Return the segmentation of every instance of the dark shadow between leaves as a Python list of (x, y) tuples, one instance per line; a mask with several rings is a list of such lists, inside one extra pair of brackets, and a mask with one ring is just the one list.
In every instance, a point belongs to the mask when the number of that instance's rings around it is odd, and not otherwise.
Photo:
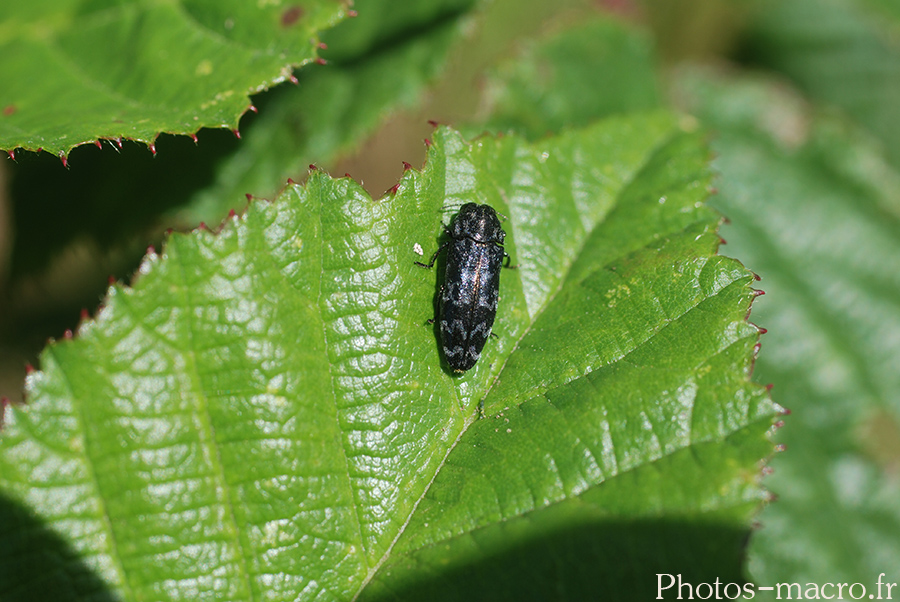
[(114, 602), (117, 598), (97, 573), (87, 566), (77, 552), (20, 504), (0, 494), (0, 599), (4, 602), (65, 602), (69, 601)]
[[(524, 601), (529, 600), (627, 602), (679, 598), (678, 581), (680, 575), (682, 599), (730, 599), (744, 595), (743, 558), (750, 531), (727, 526), (656, 520), (646, 520), (623, 523), (601, 523), (583, 526), (545, 536), (497, 554), (470, 560), (447, 557), (448, 570), (435, 575), (435, 563), (422, 562), (416, 557), (406, 559), (396, 572), (413, 579), (398, 588), (392, 583), (397, 575), (381, 581), (382, 575), (376, 576), (360, 599), (369, 601), (442, 600)], [(474, 545), (464, 546), (469, 550), (479, 548), (476, 535)], [(669, 585), (675, 584), (659, 593), (658, 587)]]

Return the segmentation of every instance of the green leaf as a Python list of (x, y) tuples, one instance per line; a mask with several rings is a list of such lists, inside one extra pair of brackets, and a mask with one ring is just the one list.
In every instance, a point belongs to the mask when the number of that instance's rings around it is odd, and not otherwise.
[(477, 0), (408, 0), (400, 4), (390, 0), (357, 0), (352, 7), (358, 11), (360, 18), (345, 20), (338, 26), (323, 33), (322, 39), (328, 45), (328, 50), (324, 53), (328, 60), (344, 64), (351, 62), (374, 52), (382, 51), (401, 40), (408, 39), (414, 35), (426, 33), (432, 25), (454, 19), (470, 10), (477, 4)]
[[(157, 141), (158, 154), (155, 158), (137, 144), (126, 144), (121, 151), (84, 146), (72, 152), (67, 170), (53, 156), (25, 156), (11, 166), (10, 195), (14, 201), (16, 234), (11, 273), (15, 281), (46, 267), (47, 263), (75, 241), (90, 239), (103, 251), (118, 249), (131, 240), (139, 258), (148, 244), (157, 244), (165, 228), (191, 228), (202, 222), (219, 223), (231, 208), (240, 209), (246, 205), (245, 193), (272, 199), (289, 177), (301, 178), (310, 163), (327, 164), (360, 143), (392, 110), (416, 104), (429, 80), (437, 76), (446, 61), (447, 52), (460, 33), (457, 20), (431, 24), (427, 35), (418, 36), (347, 65), (327, 65), (299, 73), (299, 86), (284, 86), (256, 99), (261, 113), (243, 118), (241, 141), (228, 132), (211, 130), (200, 131), (198, 145), (185, 137), (161, 136)], [(353, 21), (365, 21), (364, 14)]]
[[(426, 85), (438, 75), (444, 66), (450, 46), (459, 39), (459, 20), (454, 18), (443, 22), (428, 24), (427, 33), (369, 54), (365, 59), (344, 65), (330, 65), (301, 73), (299, 87), (279, 93), (268, 105), (244, 137), (242, 146), (218, 166), (213, 183), (193, 196), (173, 217), (179, 223), (193, 225), (202, 221), (215, 222), (230, 209), (243, 206), (244, 192), (270, 199), (287, 178), (304, 173), (310, 163), (329, 164), (356, 147), (392, 112), (412, 107), (420, 100)], [(365, 14), (347, 23), (367, 22)]]
[(762, 79), (709, 77), (694, 73), (681, 79), (682, 95), (703, 118), (718, 129), (715, 167), (721, 172), (715, 204), (732, 219), (725, 233), (730, 249), (761, 275), (766, 295), (754, 310), (754, 320), (769, 329), (757, 366), (759, 377), (774, 384), (775, 398), (792, 410), (777, 438), (788, 450), (771, 461), (774, 472), (765, 482), (779, 497), (759, 518), (764, 527), (751, 539), (750, 566), (757, 582), (863, 583), (872, 591), (879, 573), (900, 566), (900, 488), (895, 477), (900, 457), (900, 375), (896, 363), (900, 348), (900, 177), (868, 140), (842, 122), (810, 113), (808, 106), (778, 83)]
[(560, 31), (554, 31), (529, 45), (516, 57), (502, 64), (491, 72), (488, 95), (490, 106), (489, 126), (493, 129), (513, 129), (526, 133), (533, 138), (563, 129), (583, 126), (601, 117), (624, 112), (651, 109), (660, 105), (651, 42), (644, 33), (613, 20), (594, 17)]
[(900, 41), (900, 11), (896, 2), (881, 2), (874, 0), (863, 2), (848, 0), (797, 0), (792, 2), (762, 1), (758, 17), (750, 33), (746, 52), (752, 61), (788, 75), (814, 100), (839, 106), (881, 140), (895, 168), (900, 167)]
[[(716, 255), (718, 216), (703, 204), (710, 178), (702, 135), (683, 131), (665, 113), (617, 118), (532, 145), (515, 136), (465, 141), (450, 129), (437, 129), (423, 171), (407, 170), (395, 194), (373, 202), (354, 181), (313, 171), (304, 186), (290, 185), (274, 203), (257, 202), (218, 231), (172, 235), (161, 254), (148, 256), (132, 288), (111, 287), (105, 308), (71, 340), (49, 345), (28, 381), (29, 405), (8, 411), (0, 443), (0, 487), (9, 498), (4, 515), (32, 512), (67, 543), (50, 558), (26, 536), (30, 523), (11, 522), (0, 534), (0, 567), (16, 561), (17, 570), (0, 580), (4, 600), (46, 581), (48, 574), (87, 584), (96, 572), (122, 600), (346, 598), (434, 588), (457, 569), (549, 536), (561, 557), (580, 556), (572, 574), (525, 570), (509, 555), (520, 585), (572, 587), (571, 600), (604, 587), (623, 592), (646, 558), (693, 576), (739, 575), (742, 538), (763, 494), (757, 483), (759, 460), (771, 450), (766, 434), (778, 409), (761, 388), (748, 381), (759, 331), (747, 322), (753, 276), (737, 262)], [(507, 247), (519, 268), (505, 271), (495, 333), (477, 367), (458, 377), (444, 371), (434, 330), (422, 326), (433, 311), (436, 275), (415, 266), (417, 244), (427, 253), (439, 244), (442, 212), (472, 201), (490, 203), (506, 216)], [(606, 552), (571, 533), (621, 534), (629, 544), (614, 548), (625, 571), (608, 569), (599, 581), (585, 575)], [(509, 600), (516, 590), (493, 587), (481, 595)], [(524, 558), (539, 559), (546, 549), (532, 545)], [(656, 588), (651, 577), (635, 591)]]
[(335, 24), (347, 13), (344, 4), (325, 0), (306, 0), (298, 3), (185, 0), (175, 3), (46, 1), (5, 3), (0, 30), (0, 82), (0, 149), (40, 149), (64, 156), (75, 146), (102, 139), (117, 140), (125, 138), (151, 144), (160, 132), (190, 134), (205, 126), (236, 129), (239, 118), (250, 106), (249, 95), (290, 78), (292, 68), (314, 60), (320, 31)]

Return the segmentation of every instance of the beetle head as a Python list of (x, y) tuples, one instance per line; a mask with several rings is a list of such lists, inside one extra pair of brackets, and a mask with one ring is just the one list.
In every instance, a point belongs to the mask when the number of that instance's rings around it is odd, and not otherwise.
[(494, 243), (502, 245), (505, 235), (496, 212), (493, 208), (486, 204), (466, 203), (460, 209), (450, 228), (450, 234), (455, 239), (468, 238), (481, 243)]

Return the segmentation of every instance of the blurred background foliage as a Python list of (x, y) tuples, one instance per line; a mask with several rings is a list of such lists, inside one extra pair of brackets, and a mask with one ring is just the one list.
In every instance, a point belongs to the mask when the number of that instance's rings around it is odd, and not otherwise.
[(892, 0), (622, 0), (543, 2), (510, 0), (421, 2), (401, 11), (388, 0), (358, 0), (358, 16), (323, 34), (328, 64), (298, 70), (299, 86), (281, 85), (251, 99), (260, 112), (243, 115), (240, 140), (226, 130), (200, 130), (197, 145), (188, 136), (160, 136), (154, 156), (141, 144), (82, 146), (72, 152), (66, 169), (56, 156), (19, 152), (15, 161), (0, 160), (0, 395), (19, 402), (26, 363), (33, 362), (47, 338), (76, 327), (83, 309), (95, 314), (110, 277), (128, 281), (148, 245), (159, 245), (166, 231), (219, 223), (230, 209), (242, 210), (246, 194), (270, 198), (288, 177), (301, 180), (311, 162), (337, 175), (348, 172), (377, 197), (396, 183), (405, 162), (420, 166), (432, 119), (476, 134), (485, 130), (517, 130), (534, 137), (588, 123), (609, 114), (668, 105), (696, 118), (709, 133), (719, 175), (713, 205), (731, 220), (721, 233), (728, 243), (720, 252), (739, 259), (760, 276), (767, 295), (756, 303), (750, 320), (767, 328), (754, 378), (773, 385), (773, 399), (793, 411), (774, 438), (787, 450), (773, 458), (765, 483), (778, 499), (763, 510), (748, 549), (748, 576), (762, 586), (780, 581), (873, 583), (880, 572), (900, 582), (900, 355), (900, 4)]

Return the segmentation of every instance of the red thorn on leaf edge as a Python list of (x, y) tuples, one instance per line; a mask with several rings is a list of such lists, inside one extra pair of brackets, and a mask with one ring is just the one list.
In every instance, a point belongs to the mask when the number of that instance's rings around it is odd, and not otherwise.
[(308, 168), (313, 171), (314, 171), (318, 170), (317, 166), (313, 164), (309, 164)]
[(190, 135), (195, 145), (198, 144), (199, 140), (197, 134), (195, 133)]
[(394, 195), (399, 191), (400, 185), (399, 181), (398, 183), (391, 187), (388, 192), (392, 197)]
[(315, 60), (316, 63), (320, 65), (325, 65), (327, 64), (327, 60), (321, 57), (317, 57)]
[(426, 148), (427, 148), (431, 147), (432, 143), (433, 142), (429, 139), (427, 137), (424, 141)]
[(358, 12), (355, 10), (351, 10), (353, 9), (349, 10), (348, 9), (347, 15), (348, 17), (353, 18), (358, 16)]
[(405, 161), (402, 162), (405, 172), (406, 171), (412, 169), (412, 165), (409, 163)]
[(352, 176), (347, 172), (345, 172), (344, 177), (348, 178), (352, 178)]
[(26, 374), (30, 374), (34, 372), (35, 370), (34, 366), (29, 363), (25, 363), (25, 368)]
[(773, 422), (773, 427), (777, 429), (779, 429), (784, 426), (784, 421), (780, 420), (779, 420), (774, 423)]
[(784, 444), (777, 444), (775, 447), (775, 451), (778, 452), (784, 452), (786, 449), (786, 445)]
[(123, 145), (122, 138), (117, 138), (116, 137), (115, 142), (119, 150), (120, 148), (120, 151), (123, 147)]
[(299, 84), (299, 80), (298, 79), (295, 75), (291, 74), (289, 78), (289, 80), (292, 84), (297, 85)]
[(328, 48), (327, 44), (323, 42), (319, 42), (321, 43), (318, 43), (318, 48), (322, 50), (327, 50)]
[(770, 475), (774, 472), (773, 468), (769, 466), (764, 466), (761, 471), (764, 476)]
[(781, 415), (785, 416), (793, 414), (792, 413), (792, 411), (788, 408), (782, 408), (783, 410), (781, 413)]
[[(233, 208), (229, 210), (228, 217), (230, 219), (232, 219), (236, 217), (236, 212)], [(249, 194), (246, 196), (250, 197), (248, 200), (253, 197)]]
[(115, 276), (111, 275), (108, 278), (108, 283), (109, 285), (113, 285), (116, 283), (116, 279)]
[(95, 141), (94, 144), (97, 148), (102, 148), (101, 143), (101, 142), (99, 139)]
[(156, 148), (155, 143), (151, 143), (149, 146), (149, 150), (150, 150), (153, 156), (156, 156), (157, 152)]
[(86, 308), (82, 308), (80, 315), (80, 320), (83, 321), (88, 320), (90, 317), (88, 310)]
[(765, 295), (765, 291), (757, 289), (753, 291), (753, 295), (756, 297), (762, 296)]
[(201, 221), (198, 225), (196, 229), (200, 231), (208, 230), (208, 228), (205, 222), (203, 221)]
[(66, 168), (68, 167), (67, 162), (67, 158), (64, 153), (60, 153), (60, 155), (59, 156), (62, 162), (64, 168)]
[(440, 125), (437, 121), (433, 120), (428, 120), (427, 122), (431, 127), (435, 128), (439, 126)]
[(232, 132), (237, 139), (241, 139), (241, 135), (238, 129), (236, 128), (232, 130)]
[(15, 151), (14, 149), (12, 150), (7, 151), (8, 155), (11, 160), (15, 161)]
[(768, 331), (767, 329), (763, 327), (757, 326), (758, 330), (760, 335), (766, 334)]
[(249, 107), (249, 110), (255, 113), (258, 113), (258, 110), (256, 106), (251, 104)]
[(760, 281), (761, 280), (761, 276), (755, 273), (753, 273), (753, 276), (756, 281)]
[(253, 197), (252, 193), (246, 193), (245, 196), (248, 202), (252, 202), (253, 198)]
[(150, 255), (155, 255), (156, 253), (155, 247), (153, 245), (149, 245), (147, 248), (147, 254)]
[(71, 329), (66, 329), (63, 336), (64, 339), (72, 339), (73, 337), (73, 333)]
[(726, 245), (727, 243), (727, 241), (723, 238), (721, 236), (719, 237), (720, 245)]

